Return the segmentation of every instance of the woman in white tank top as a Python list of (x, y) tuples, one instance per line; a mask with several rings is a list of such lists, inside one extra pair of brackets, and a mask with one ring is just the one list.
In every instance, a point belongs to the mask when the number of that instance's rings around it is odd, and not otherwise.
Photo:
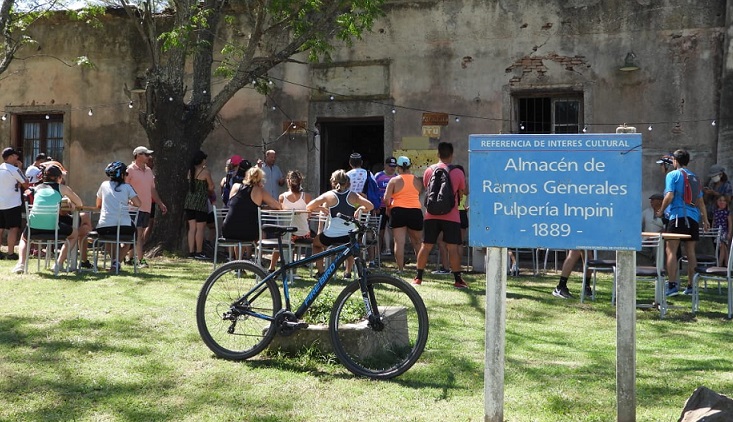
[[(302, 183), (304, 179), (301, 173), (297, 170), (293, 170), (288, 172), (286, 180), (289, 190), (279, 195), (279, 200), (283, 210), (291, 210), (302, 211), (295, 213), (292, 225), (299, 229), (292, 236), (292, 242), (301, 239), (311, 239), (311, 234), (308, 222), (308, 213), (306, 212), (306, 204), (312, 200), (311, 195), (302, 191)], [(279, 258), (279, 251), (274, 251), (270, 262), (269, 271), (274, 271)]]

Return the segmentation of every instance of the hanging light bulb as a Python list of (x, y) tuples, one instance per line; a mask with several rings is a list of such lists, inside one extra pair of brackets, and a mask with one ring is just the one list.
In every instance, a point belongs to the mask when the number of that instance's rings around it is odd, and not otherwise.
[(207, 90), (203, 90), (203, 94), (206, 94), (207, 92)]
[(253, 79), (252, 84), (254, 87), (257, 83), (257, 81), (255, 80), (254, 81)]
[(128, 106), (131, 110), (133, 107), (133, 101), (130, 101), (128, 105)]
[(713, 120), (711, 124), (712, 126), (716, 126), (716, 120)]
[(331, 101), (333, 101), (335, 97), (333, 95), (329, 95), (331, 96), (329, 97)]
[[(93, 110), (90, 108), (88, 112), (89, 117), (90, 116), (93, 116)], [(48, 119), (48, 116), (47, 117)]]
[(169, 97), (169, 101), (172, 102), (173, 101), (173, 97)]
[(525, 127), (523, 123), (520, 123), (520, 130), (525, 130)]
[(275, 111), (276, 110), (276, 106), (273, 105), (272, 107), (272, 111)]
[(7, 113), (5, 113), (4, 115), (3, 113), (2, 120), (5, 121), (7, 120)]
[(268, 80), (268, 85), (272, 86), (273, 85), (273, 81), (272, 80)]
[(460, 117), (458, 116), (455, 117), (455, 122), (458, 122), (456, 123), (460, 122)]
[(50, 115), (46, 114), (45, 117), (46, 120), (49, 120), (50, 119)]
[(652, 131), (653, 129), (651, 123), (648, 128), (648, 131)]
[(393, 108), (391, 111), (392, 114), (396, 114), (396, 109)]
[(583, 133), (586, 133), (588, 129), (587, 128), (587, 124), (582, 130)]

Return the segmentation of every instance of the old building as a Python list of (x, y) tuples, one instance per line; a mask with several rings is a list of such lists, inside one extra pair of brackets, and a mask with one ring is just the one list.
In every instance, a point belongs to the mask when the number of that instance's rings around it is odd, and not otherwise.
[[(663, 180), (653, 161), (663, 153), (682, 146), (692, 150), (692, 169), (704, 173), (714, 163), (732, 164), (728, 111), (721, 108), (729, 96), (731, 57), (726, 31), (730, 26), (732, 5), (720, 0), (615, 1), (583, 0), (510, 1), (506, 0), (392, 0), (385, 5), (386, 15), (375, 23), (373, 31), (350, 47), (338, 46), (330, 63), (282, 65), (269, 74), (274, 89), (268, 98), (248, 89), (241, 91), (221, 112), (219, 125), (203, 145), (217, 180), (223, 175), (223, 162), (235, 152), (251, 160), (262, 156), (265, 149), (277, 149), (281, 168), (306, 170), (308, 190), (321, 191), (334, 168), (345, 167), (350, 151), (360, 151), (375, 168), (396, 150), (427, 150), (443, 139), (457, 144), (456, 162), (467, 162), (467, 138), (472, 133), (546, 133), (611, 132), (623, 122), (643, 131), (644, 192), (660, 191)], [(141, 95), (135, 79), (145, 72), (145, 60), (135, 32), (126, 18), (110, 13), (101, 28), (93, 28), (58, 15), (33, 28), (38, 44), (24, 50), (0, 80), (0, 103), (4, 115), (0, 130), (0, 144), (22, 147), (27, 165), (39, 149), (61, 159), (70, 170), (69, 182), (86, 202), (92, 202), (106, 163), (118, 159), (130, 162), (132, 149), (147, 142), (137, 120)], [(71, 63), (79, 56), (88, 56), (95, 68), (78, 67)]]

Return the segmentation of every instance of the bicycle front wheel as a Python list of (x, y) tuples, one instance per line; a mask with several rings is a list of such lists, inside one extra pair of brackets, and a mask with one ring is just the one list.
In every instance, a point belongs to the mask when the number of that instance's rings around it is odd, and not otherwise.
[(367, 315), (358, 280), (347, 286), (338, 297), (331, 314), (329, 326), (330, 335), (335, 354), (346, 368), (356, 375), (379, 379), (387, 379), (395, 377), (405, 372), (418, 360), (424, 349), (428, 336), (428, 313), (420, 296), (412, 286), (399, 279), (383, 274), (368, 275), (367, 281), (372, 306), (379, 310), (380, 321), (367, 321)]
[(257, 284), (266, 277), (265, 271), (255, 264), (247, 261), (233, 261), (219, 267), (207, 278), (198, 296), (196, 311), (196, 317), (199, 333), (205, 344), (219, 357), (232, 360), (241, 360), (249, 358), (261, 352), (271, 341), (275, 334), (273, 315), (281, 309), (281, 299), (279, 289), (273, 279), (256, 288)]

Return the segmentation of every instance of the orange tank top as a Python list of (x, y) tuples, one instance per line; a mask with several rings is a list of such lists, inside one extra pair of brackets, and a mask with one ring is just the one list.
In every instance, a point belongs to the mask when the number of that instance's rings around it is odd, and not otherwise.
[(412, 208), (421, 208), (418, 190), (414, 186), (414, 174), (403, 174), (403, 175), (396, 176), (402, 178), (404, 185), (402, 189), (398, 192), (393, 193), (391, 207)]

